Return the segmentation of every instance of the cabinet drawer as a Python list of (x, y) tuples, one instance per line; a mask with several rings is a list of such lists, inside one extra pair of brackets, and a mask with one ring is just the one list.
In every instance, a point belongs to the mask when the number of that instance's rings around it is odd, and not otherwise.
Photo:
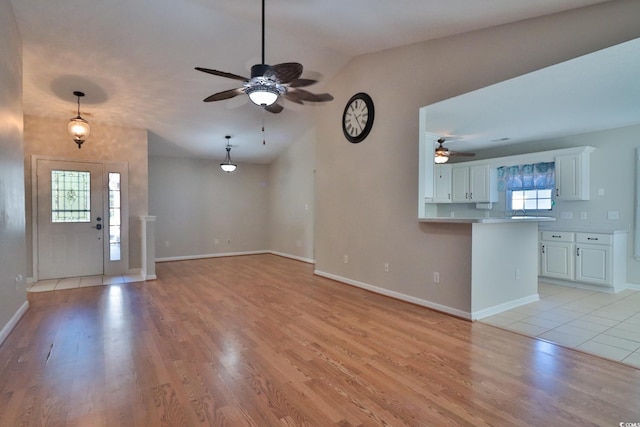
[(576, 233), (576, 242), (581, 243), (597, 244), (608, 245), (612, 245), (612, 235), (607, 234), (585, 233)]
[(548, 241), (573, 242), (574, 240), (574, 233), (570, 232), (543, 231), (542, 230), (541, 236), (541, 240)]

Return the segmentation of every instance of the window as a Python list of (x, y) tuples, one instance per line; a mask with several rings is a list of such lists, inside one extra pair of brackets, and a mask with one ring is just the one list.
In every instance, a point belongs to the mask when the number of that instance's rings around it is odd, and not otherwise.
[(551, 210), (553, 206), (553, 190), (555, 187), (555, 165), (552, 161), (542, 163), (509, 166), (505, 166), (498, 168), (498, 190), (505, 191), (506, 197), (506, 210), (514, 211), (521, 210), (525, 211), (538, 210)]
[(533, 210), (551, 210), (553, 204), (552, 195), (553, 191), (550, 189), (543, 189), (541, 190), (514, 190), (510, 191), (510, 204), (509, 201), (509, 194), (507, 198), (507, 206), (511, 205), (509, 209), (513, 211), (520, 210), (528, 211)]
[(120, 173), (114, 173), (110, 172), (108, 175), (109, 202), (109, 219), (108, 223), (109, 229), (109, 257), (110, 261), (121, 261), (121, 198)]
[(91, 221), (90, 216), (91, 212), (90, 203), (90, 172), (61, 170), (51, 170), (51, 194), (52, 198), (51, 213), (51, 219), (53, 223), (66, 223), (87, 222)]

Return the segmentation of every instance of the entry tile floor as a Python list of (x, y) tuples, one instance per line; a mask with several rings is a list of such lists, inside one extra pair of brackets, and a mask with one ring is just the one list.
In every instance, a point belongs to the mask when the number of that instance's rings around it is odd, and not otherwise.
[(616, 294), (605, 293), (542, 283), (539, 283), (540, 301), (522, 306), (481, 320), (481, 322), (561, 345), (621, 362), (640, 369), (640, 291), (624, 290)]
[(35, 283), (26, 290), (29, 292), (40, 292), (58, 290), (80, 288), (84, 287), (97, 286), (138, 282), (144, 281), (144, 279), (141, 275), (131, 274), (125, 274), (127, 275), (105, 276), (92, 276), (78, 277), (59, 279), (55, 279), (39, 281)]

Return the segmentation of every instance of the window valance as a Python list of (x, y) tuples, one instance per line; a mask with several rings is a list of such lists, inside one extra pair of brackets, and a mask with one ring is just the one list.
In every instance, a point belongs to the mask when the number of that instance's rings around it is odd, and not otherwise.
[(555, 166), (554, 162), (541, 162), (541, 163), (517, 165), (511, 166), (502, 166), (497, 169), (498, 175), (498, 191), (515, 190), (551, 189), (555, 188)]

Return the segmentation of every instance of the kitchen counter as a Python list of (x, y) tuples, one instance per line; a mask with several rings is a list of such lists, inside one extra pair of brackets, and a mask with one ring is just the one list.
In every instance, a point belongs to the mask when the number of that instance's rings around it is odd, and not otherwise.
[(536, 216), (513, 216), (509, 217), (484, 217), (474, 218), (452, 217), (443, 217), (419, 218), (419, 222), (434, 223), (444, 223), (485, 224), (513, 223), (530, 222), (551, 222), (556, 221), (556, 217)]

